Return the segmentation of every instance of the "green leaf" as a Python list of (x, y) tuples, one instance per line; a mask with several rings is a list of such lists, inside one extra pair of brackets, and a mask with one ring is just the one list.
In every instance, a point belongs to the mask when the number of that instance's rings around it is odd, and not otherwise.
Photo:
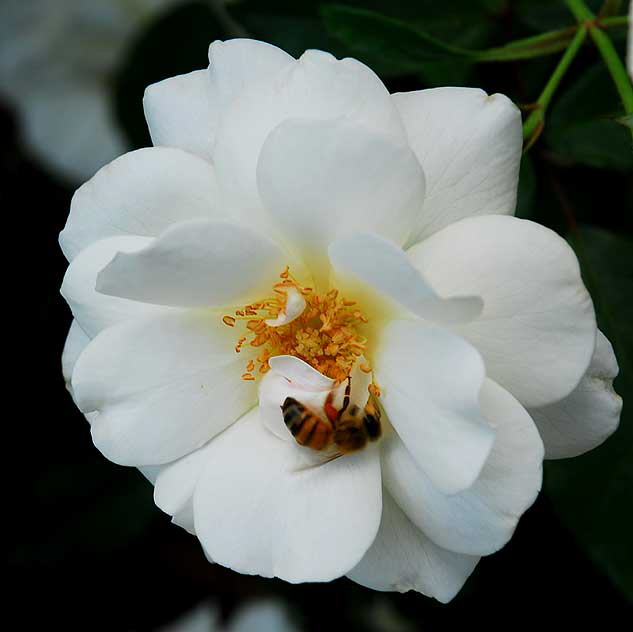
[(629, 599), (633, 602), (633, 547), (631, 541), (633, 524), (633, 326), (633, 239), (596, 228), (583, 228), (569, 240), (580, 260), (584, 278), (595, 302), (599, 325), (613, 344), (620, 367), (620, 373), (615, 383), (616, 390), (623, 398), (625, 404), (619, 429), (605, 444), (589, 453), (573, 459), (547, 462), (545, 470), (545, 489), (561, 519), (590, 557), (613, 581)]
[(454, 57), (472, 57), (470, 52), (452, 46), (405, 22), (370, 11), (339, 5), (324, 5), (321, 10), (326, 27), (331, 34), (343, 42), (353, 51), (384, 74), (415, 74), (424, 63)]
[(603, 64), (597, 64), (581, 75), (556, 101), (547, 116), (545, 124), (545, 137), (549, 146), (561, 161), (595, 167), (623, 171), (633, 170), (633, 153), (630, 132), (615, 120), (622, 111), (618, 95), (607, 71)]
[(558, 30), (531, 37), (513, 41), (501, 47), (494, 48), (478, 52), (476, 55), (477, 61), (508, 61), (533, 58), (557, 52), (565, 49), (572, 40), (577, 29), (573, 26), (568, 28)]

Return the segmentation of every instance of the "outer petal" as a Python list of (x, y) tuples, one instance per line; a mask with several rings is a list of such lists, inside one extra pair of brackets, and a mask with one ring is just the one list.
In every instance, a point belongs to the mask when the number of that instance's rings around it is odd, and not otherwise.
[(276, 46), (261, 41), (244, 38), (238, 38), (226, 41), (215, 40), (209, 47), (209, 71), (213, 94), (218, 103), (220, 111), (224, 111), (233, 102), (234, 98), (253, 85), (268, 82), (278, 73), (289, 66), (294, 62), (294, 58)]
[(573, 390), (586, 370), (594, 348), (596, 331), (595, 316), (591, 300), (583, 284), (575, 255), (565, 241), (548, 229), (535, 223), (510, 217), (489, 216), (463, 220), (444, 229), (408, 251), (412, 262), (440, 294), (447, 295), (471, 292), (483, 298), (484, 308), (480, 317), (472, 322), (454, 327), (455, 331), (471, 342), (481, 353), (485, 360), (487, 375), (509, 390), (526, 406), (542, 406), (561, 399)]
[(427, 180), (427, 194), (423, 211), (409, 243), (415, 243), (451, 223), (470, 216), (485, 214), (514, 214), (522, 143), (521, 118), (518, 108), (504, 95), (496, 94), (489, 96), (480, 89), (443, 87), (413, 92), (394, 94), (393, 98), (405, 125), (410, 144), (423, 167)]
[(340, 576), (357, 564), (375, 537), (380, 522), (381, 492), (379, 459), (376, 450), (368, 450), (313, 467), (307, 467), (305, 450), (294, 443), (281, 441), (261, 425), (258, 411), (252, 411), (210, 443), (207, 467), (199, 482), (194, 495), (195, 530), (206, 551), (216, 562), (242, 573), (279, 577), (290, 582), (327, 581)]
[(180, 313), (135, 319), (103, 330), (84, 351), (75, 365), (72, 382), (77, 404), (84, 413), (98, 413), (91, 419), (93, 440), (98, 448), (112, 461), (125, 465), (161, 464), (174, 460), (201, 446), (256, 403), (256, 386), (240, 379), (248, 349), (238, 355), (233, 352), (234, 341), (217, 314), (204, 311)]
[(479, 392), (485, 376), (483, 363), (478, 353), (466, 342), (446, 331), (418, 321), (393, 321), (384, 328), (375, 357), (375, 375), (383, 393), (380, 400), (391, 422), (419, 466), (443, 492), (451, 494), (469, 487), (477, 478), (494, 442), (494, 430), (480, 413)]
[[(404, 307), (417, 316), (429, 321), (443, 323), (465, 322), (477, 317), (482, 311), (482, 300), (475, 296), (461, 296), (446, 298), (439, 296), (417, 269), (412, 265), (407, 256), (401, 249), (380, 237), (373, 235), (357, 233), (336, 240), (329, 248), (329, 257), (338, 281), (350, 291), (349, 296), (364, 297), (368, 303), (376, 303), (372, 291), (396, 303), (395, 310), (389, 309), (389, 305), (382, 305), (373, 310), (376, 314), (386, 308), (387, 314), (391, 311), (397, 313), (399, 305)], [(353, 287), (359, 280), (363, 287)]]
[(219, 128), (214, 157), (221, 192), (224, 200), (229, 200), (232, 206), (239, 207), (244, 217), (250, 222), (258, 220), (265, 226), (268, 220), (261, 212), (256, 180), (256, 168), (261, 149), (269, 133), (286, 119), (297, 118), (326, 120), (344, 118), (367, 128), (378, 134), (385, 134), (406, 144), (406, 136), (395, 107), (388, 92), (378, 77), (367, 67), (353, 59), (336, 60), (332, 55), (319, 51), (309, 50), (297, 61), (287, 66), (268, 81), (259, 83), (243, 91), (225, 112)]
[(268, 295), (289, 260), (283, 252), (271, 241), (242, 226), (202, 220), (191, 220), (171, 227), (144, 249), (129, 253), (121, 252), (100, 273), (97, 280), (97, 290), (105, 294), (157, 304), (188, 307), (221, 306), (248, 303)]
[(98, 241), (85, 248), (69, 265), (61, 287), (61, 293), (68, 303), (82, 329), (89, 337), (93, 337), (104, 328), (130, 318), (165, 312), (170, 308), (105, 295), (95, 290), (98, 274), (113, 258), (119, 252), (131, 252), (141, 249), (151, 243), (151, 238), (132, 236), (117, 236)]
[(361, 561), (347, 576), (360, 584), (375, 590), (405, 592), (413, 590), (437, 599), (444, 603), (450, 601), (459, 591), (481, 558), (447, 551), (437, 546), (420, 531), (407, 517), (386, 490), (383, 490), (383, 510), (380, 528), (374, 542)]
[(155, 236), (172, 224), (194, 218), (218, 219), (226, 216), (216, 208), (216, 188), (214, 172), (209, 163), (191, 154), (172, 148), (147, 148), (125, 154), (99, 170), (95, 176), (76, 191), (72, 199), (70, 214), (65, 227), (60, 236), (60, 243), (66, 257), (70, 260), (84, 248), (94, 242), (107, 237), (131, 234), (146, 236)]
[(147, 87), (144, 98), (145, 114), (154, 145), (179, 147), (207, 159), (211, 158), (219, 117), (223, 111), (240, 92), (253, 83), (263, 81), (295, 60), (277, 47), (265, 43), (246, 39), (237, 39), (224, 42), (214, 41), (209, 48), (210, 67), (164, 80)]
[(527, 413), (511, 395), (491, 380), (486, 380), (481, 392), (482, 413), (496, 426), (496, 439), (491, 453), (478, 479), (469, 489), (454, 495), (444, 495), (420, 469), (402, 441), (396, 436), (386, 441), (383, 453), (383, 475), (386, 487), (413, 523), (438, 545), (449, 550), (470, 555), (486, 555), (498, 550), (509, 540), (522, 513), (532, 504), (541, 487), (543, 446), (535, 426)]
[(73, 394), (71, 383), (71, 379), (75, 364), (79, 356), (90, 341), (90, 337), (82, 330), (76, 320), (73, 320), (70, 327), (63, 349), (61, 362), (62, 364), (62, 373), (68, 390)]
[(174, 462), (161, 467), (159, 474), (156, 478), (154, 492), (154, 501), (159, 508), (170, 515), (175, 516), (187, 509), (192, 503), (194, 491), (199, 478), (204, 469), (208, 459), (210, 442), (204, 446)]
[(563, 458), (577, 456), (590, 450), (604, 442), (618, 427), (623, 400), (613, 391), (613, 379), (618, 375), (618, 365), (611, 344), (602, 332), (598, 331), (595, 351), (587, 371), (574, 391), (564, 399), (548, 406), (529, 410), (545, 445), (545, 458)]
[(216, 131), (219, 105), (213, 93), (208, 68), (169, 78), (153, 84), (146, 88), (143, 101), (144, 110), (153, 144), (157, 146), (178, 147), (210, 161)]
[(424, 195), (424, 175), (416, 158), (409, 148), (344, 120), (295, 120), (283, 122), (268, 137), (262, 148), (257, 170), (258, 186), (262, 201), (287, 238), (300, 252), (312, 269), (327, 268), (327, 247), (336, 238), (362, 227), (364, 231), (376, 233), (401, 245), (405, 242), (422, 207)]

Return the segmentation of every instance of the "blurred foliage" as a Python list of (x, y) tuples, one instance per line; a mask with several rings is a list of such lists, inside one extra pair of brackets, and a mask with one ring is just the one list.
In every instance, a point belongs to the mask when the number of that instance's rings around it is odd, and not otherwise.
[[(377, 595), (344, 579), (327, 585), (294, 585), (236, 575), (205, 562), (193, 538), (175, 527), (152, 505), (151, 488), (137, 472), (105, 462), (92, 446), (85, 423), (64, 392), (61, 379), (47, 390), (47, 409), (59, 412), (38, 431), (41, 436), (27, 471), (11, 505), (15, 517), (9, 561), (17, 586), (42, 594), (43, 617), (54, 611), (65, 621), (83, 600), (87, 612), (104, 611), (90, 629), (150, 629), (210, 590), (222, 597), (222, 607), (230, 610), (244, 594), (274, 593), (286, 596), (312, 629), (327, 629), (333, 614), (350, 629), (367, 629), (368, 609), (385, 600), (425, 630), (448, 629), (496, 611), (501, 622), (520, 611), (540, 624), (547, 608), (549, 620), (571, 625), (585, 624), (586, 608), (630, 618), (630, 609), (602, 576), (608, 577), (633, 602), (633, 564), (630, 541), (633, 530), (633, 246), (633, 157), (629, 125), (609, 76), (594, 47), (588, 41), (563, 80), (545, 117), (545, 131), (521, 163), (517, 215), (543, 224), (567, 237), (579, 256), (586, 281), (595, 300), (600, 325), (614, 345), (622, 370), (615, 387), (626, 401), (620, 430), (603, 446), (580, 458), (547, 463), (544, 493), (522, 520), (514, 538), (501, 552), (483, 560), (455, 602), (446, 607), (416, 595)], [(467, 51), (495, 49), (517, 40), (573, 26), (575, 21), (562, 2), (549, 0), (353, 0), (335, 2), (275, 0), (244, 0), (228, 5), (231, 16), (250, 36), (270, 42), (297, 56), (307, 48), (321, 48), (340, 56), (352, 55), (372, 65), (392, 92), (444, 85), (467, 85), (504, 93), (521, 105), (536, 100), (562, 53), (518, 61), (478, 63)], [(143, 115), (142, 96), (147, 84), (206, 66), (209, 41), (233, 36), (205, 0), (183, 3), (156, 17), (136, 39), (111, 84), (116, 115), (134, 148), (150, 143)], [(27, 356), (47, 358), (36, 369), (32, 382), (45, 385), (56, 372), (69, 314), (57, 290), (66, 264), (58, 251), (49, 253), (67, 214), (70, 191), (35, 169), (13, 140), (2, 151), (3, 169), (16, 186), (28, 188), (32, 206), (49, 208), (35, 236), (34, 251), (44, 253), (33, 294), (39, 296), (32, 329), (36, 333)], [(109, 590), (145, 627), (119, 621)], [(625, 28), (608, 30), (624, 58)], [(30, 446), (32, 430), (25, 423), (19, 427), (19, 446)], [(601, 1), (587, 2), (597, 13)], [(50, 331), (60, 332), (52, 343)]]
[(620, 365), (620, 374), (615, 383), (616, 391), (622, 396), (625, 403), (620, 429), (604, 446), (579, 457), (563, 461), (551, 461), (546, 464), (545, 489), (554, 502), (554, 507), (582, 546), (628, 596), (633, 600), (633, 547), (631, 543), (633, 518), (633, 388), (633, 239), (596, 228), (584, 227), (571, 233), (570, 240), (580, 261), (584, 279), (590, 291), (596, 307), (599, 326), (611, 341)]
[(630, 132), (616, 120), (622, 109), (617, 93), (604, 64), (595, 64), (561, 93), (555, 105), (547, 115), (546, 124), (546, 141), (559, 160), (572, 164), (576, 163), (594, 167), (616, 170), (629, 173), (633, 172), (633, 155)]

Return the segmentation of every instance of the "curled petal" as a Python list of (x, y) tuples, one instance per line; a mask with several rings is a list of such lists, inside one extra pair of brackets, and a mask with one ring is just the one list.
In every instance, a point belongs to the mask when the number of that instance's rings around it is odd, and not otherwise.
[(342, 283), (349, 286), (350, 282), (360, 282), (364, 287), (354, 287), (350, 292), (362, 295), (371, 292), (377, 293), (425, 320), (441, 323), (466, 322), (475, 318), (482, 312), (482, 302), (479, 297), (465, 295), (444, 297), (439, 295), (419, 271), (412, 265), (404, 251), (381, 237), (369, 234), (356, 233), (336, 240), (329, 248), (329, 257), (337, 277)]
[(172, 227), (143, 249), (132, 253), (120, 252), (100, 273), (97, 280), (97, 292), (154, 304), (188, 307), (204, 307), (242, 304), (259, 299), (267, 295), (287, 262), (287, 257), (274, 243), (244, 227), (228, 223), (218, 223), (201, 220), (191, 220)]
[(286, 290), (286, 295), (285, 304), (278, 316), (274, 319), (268, 319), (264, 321), (267, 326), (274, 327), (283, 326), (289, 324), (302, 314), (306, 306), (306, 301), (296, 288), (292, 287)]
[(97, 241), (81, 251), (72, 261), (67, 270), (60, 290), (81, 327), (91, 337), (97, 335), (102, 329), (131, 318), (166, 312), (171, 308), (107, 295), (96, 291), (97, 278), (102, 269), (107, 266), (118, 253), (138, 251), (146, 247), (152, 242), (152, 238), (133, 236), (116, 236)]

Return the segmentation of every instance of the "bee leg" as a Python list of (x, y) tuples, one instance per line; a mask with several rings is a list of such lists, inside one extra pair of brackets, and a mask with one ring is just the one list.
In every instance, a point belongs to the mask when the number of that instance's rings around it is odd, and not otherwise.
[(347, 384), (345, 389), (343, 403), (342, 408), (338, 411), (338, 415), (337, 419), (340, 419), (342, 415), (347, 409), (349, 405), (350, 401), (351, 385), (351, 376), (348, 376), (347, 380)]

